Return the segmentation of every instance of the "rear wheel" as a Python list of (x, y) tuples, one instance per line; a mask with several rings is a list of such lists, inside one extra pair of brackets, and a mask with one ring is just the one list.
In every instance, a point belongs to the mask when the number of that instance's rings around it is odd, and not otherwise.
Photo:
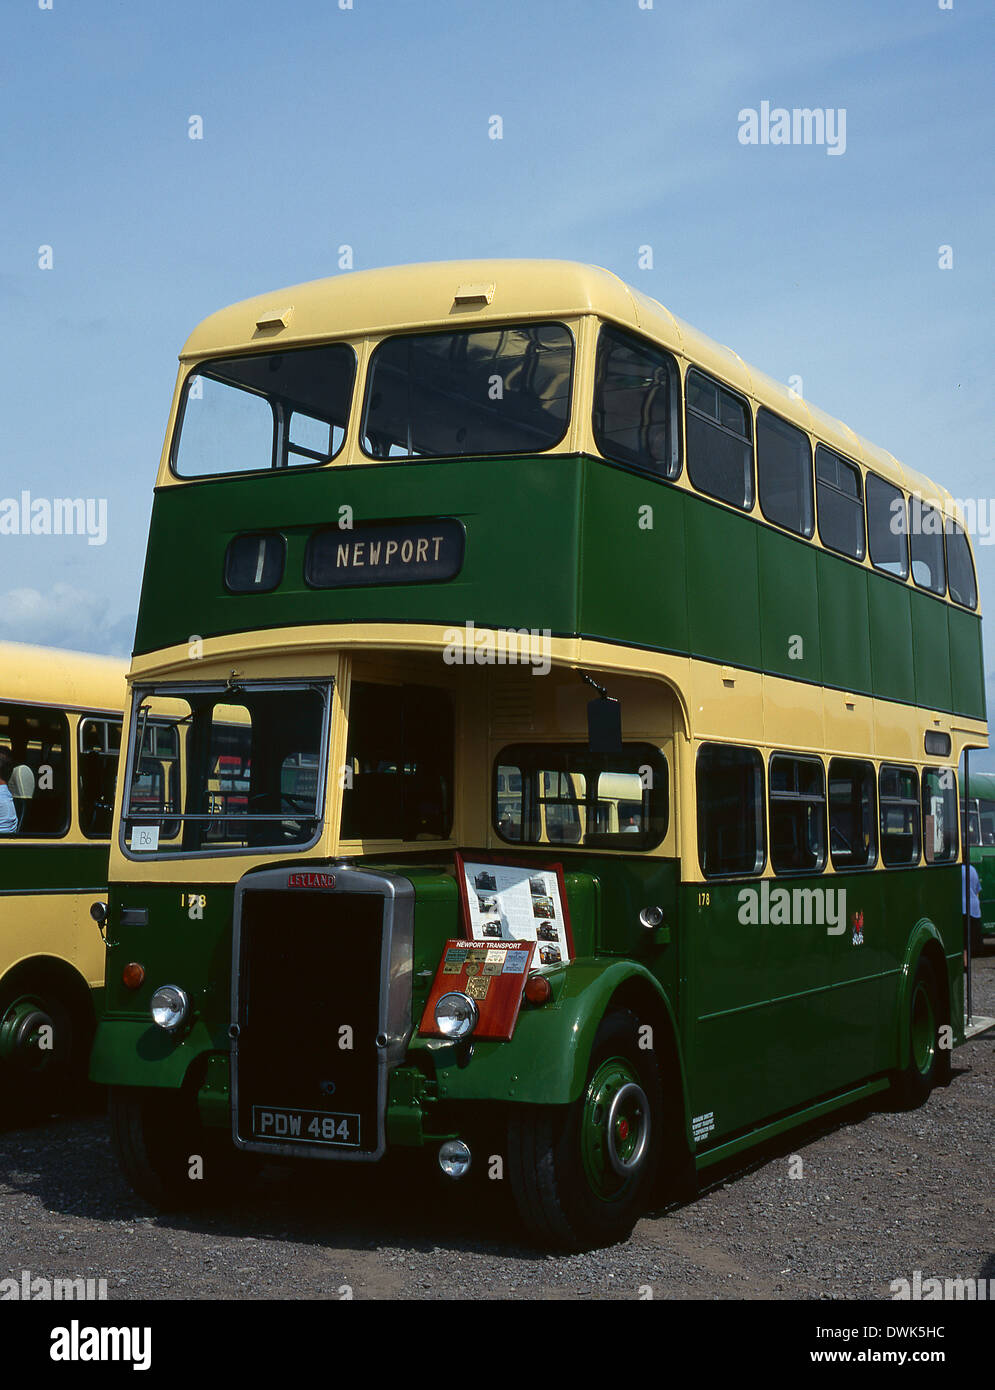
[(511, 1183), (520, 1214), (528, 1229), (544, 1242), (567, 1248), (609, 1244), (625, 1239), (650, 1200), (662, 1153), (662, 1082), (654, 1053), (640, 1049), (638, 1020), (626, 1009), (607, 1014), (599, 1027), (592, 1050), (584, 1092), (571, 1106), (515, 1106), (509, 1120), (509, 1163)]
[(909, 1038), (910, 1050), (909, 1063), (896, 1079), (895, 1087), (900, 1103), (909, 1108), (916, 1108), (924, 1103), (933, 1087), (942, 1080), (949, 1067), (949, 1054), (941, 1049), (939, 1032), (942, 1022), (939, 986), (934, 968), (928, 960), (922, 958), (917, 966), (908, 998)]
[(109, 1105), (112, 1141), (120, 1166), (133, 1191), (163, 1211), (209, 1204), (223, 1196), (231, 1198), (250, 1182), (258, 1169), (253, 1156), (236, 1151), (227, 1132), (207, 1129), (198, 1122), (194, 1101), (185, 1093), (112, 1088)]

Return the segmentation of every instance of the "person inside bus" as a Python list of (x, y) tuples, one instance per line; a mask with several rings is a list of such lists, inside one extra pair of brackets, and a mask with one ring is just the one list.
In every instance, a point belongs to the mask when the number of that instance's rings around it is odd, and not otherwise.
[(0, 749), (0, 835), (15, 834), (18, 829), (18, 817), (13, 798), (8, 785), (14, 764), (10, 754), (6, 750)]

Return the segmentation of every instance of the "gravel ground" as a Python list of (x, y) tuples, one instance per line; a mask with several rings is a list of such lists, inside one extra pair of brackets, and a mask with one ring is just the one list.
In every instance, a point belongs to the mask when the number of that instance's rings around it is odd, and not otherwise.
[[(470, 1299), (632, 1299), (647, 1296), (676, 1299), (889, 1299), (891, 1280), (901, 1277), (995, 1278), (992, 1139), (995, 1128), (995, 1033), (989, 1032), (956, 1050), (952, 1085), (936, 1090), (924, 1108), (894, 1113), (868, 1104), (852, 1108), (714, 1171), (697, 1199), (640, 1221), (628, 1243), (572, 1257), (543, 1255), (522, 1244), (505, 1183), (469, 1179), (457, 1186), (403, 1169), (395, 1182), (383, 1170), (267, 1168), (257, 1192), (244, 1205), (197, 1216), (158, 1216), (131, 1194), (117, 1170), (104, 1117), (86, 1114), (0, 1134), (0, 1274), (106, 1279), (108, 1299), (334, 1299), (346, 1296), (397, 1300)], [(976, 965), (975, 1011), (995, 1017), (995, 954), (990, 947)], [(802, 1159), (802, 1177), (789, 1177), (797, 1156)], [(333, 1170), (336, 1190), (324, 1189)]]

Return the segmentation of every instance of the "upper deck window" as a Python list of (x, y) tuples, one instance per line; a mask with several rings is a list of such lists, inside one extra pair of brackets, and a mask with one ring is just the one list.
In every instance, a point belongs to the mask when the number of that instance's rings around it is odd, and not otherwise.
[(355, 353), (345, 343), (326, 346), (216, 360), (202, 363), (186, 382), (179, 426), (173, 442), (172, 467), (179, 477), (198, 477), (243, 473), (327, 463), (338, 453), (344, 440), (355, 375)]
[(371, 357), (362, 430), (362, 448), (367, 455), (382, 460), (533, 453), (553, 448), (564, 436), (568, 423), (573, 365), (573, 338), (562, 324), (539, 323), (392, 337), (379, 344)]
[(953, 519), (947, 519), (946, 524), (946, 542), (948, 577), (950, 597), (957, 603), (972, 609), (977, 606), (977, 588), (972, 559), (967, 537), (963, 529)]
[(811, 448), (807, 434), (761, 407), (757, 413), (757, 453), (759, 498), (761, 510), (767, 519), (804, 537), (811, 537), (814, 530), (814, 509)]
[(819, 445), (816, 450), (817, 501), (819, 534), (824, 545), (842, 554), (861, 560), (865, 553), (865, 527), (862, 488), (859, 469), (823, 445)]
[(679, 421), (679, 371), (673, 358), (662, 349), (612, 327), (602, 327), (598, 341), (593, 426), (598, 450), (607, 458), (668, 478), (677, 478), (681, 468)]
[(699, 491), (746, 510), (752, 508), (754, 495), (753, 474), (753, 448), (751, 414), (747, 403), (714, 380), (693, 369), (688, 371), (686, 380), (688, 473), (695, 488)]
[(868, 535), (871, 561), (875, 567), (903, 579), (908, 578), (909, 568), (907, 530), (904, 496), (901, 490), (869, 471), (866, 477), (866, 496)]
[(944, 520), (938, 510), (923, 503), (916, 495), (909, 498), (909, 522), (912, 576), (916, 585), (940, 596), (946, 593), (943, 538)]

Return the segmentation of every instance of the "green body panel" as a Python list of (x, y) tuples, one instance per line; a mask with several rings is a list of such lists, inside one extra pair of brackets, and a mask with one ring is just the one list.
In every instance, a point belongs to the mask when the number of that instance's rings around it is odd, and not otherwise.
[(0, 896), (28, 892), (62, 893), (104, 890), (107, 886), (109, 850), (107, 841), (95, 841), (89, 844), (64, 843), (54, 839), (47, 843), (21, 844), (13, 841), (0, 844)]
[[(872, 692), (869, 620), (864, 619), (868, 609), (867, 593), (869, 580), (887, 584), (891, 581), (870, 575), (864, 568), (840, 560), (828, 552), (819, 551), (817, 562), (817, 575), (819, 591), (819, 638), (822, 656), (822, 683), (854, 692)], [(794, 583), (790, 569), (783, 577), (787, 585)], [(910, 694), (899, 698), (910, 699)]]
[(912, 601), (913, 637), (913, 656), (915, 665), (917, 703), (926, 709), (947, 710), (951, 709), (951, 685), (948, 618), (949, 609), (947, 605), (938, 603), (919, 593), (909, 593)]
[[(961, 977), (960, 865), (934, 868), (818, 877), (785, 877), (770, 881), (768, 890), (816, 888), (846, 891), (842, 932), (829, 933), (829, 923), (804, 922), (805, 900), (799, 900), (794, 923), (740, 921), (741, 891), (762, 888), (756, 880), (681, 886), (683, 939), (688, 961), (688, 1011), (683, 1030), (693, 1115), (713, 1116), (710, 1141), (756, 1125), (759, 1118), (796, 1110), (820, 1097), (904, 1065), (907, 1050), (905, 992), (925, 942), (935, 940), (946, 962), (955, 1040), (959, 1038), (962, 1010), (957, 1003)], [(854, 944), (853, 914), (863, 913), (863, 944)], [(835, 898), (833, 918), (839, 917), (840, 900)]]
[[(985, 717), (980, 617), (691, 493), (589, 457), (569, 456), (468, 460), (265, 474), (160, 489), (155, 497), (135, 650), (139, 654), (187, 642), (191, 631), (206, 637), (285, 626), (345, 622), (424, 622), (461, 625), (468, 614), (481, 626), (548, 629), (554, 634), (590, 636), (780, 674), (977, 718)], [(305, 544), (316, 527), (337, 524), (341, 504), (352, 506), (355, 522), (432, 516), (457, 516), (466, 528), (466, 551), (462, 572), (449, 582), (311, 590), (303, 580)], [(222, 575), (227, 544), (237, 532), (281, 528), (288, 546), (285, 580), (271, 594), (226, 594)], [(789, 656), (789, 640), (803, 637), (802, 659)], [(652, 507), (652, 529), (645, 525), (645, 507)]]
[[(960, 866), (766, 881), (768, 891), (822, 888), (847, 895), (833, 900), (832, 922), (802, 921), (805, 899), (799, 899), (795, 924), (741, 920), (744, 888), (762, 894), (763, 880), (680, 885), (676, 863), (639, 856), (613, 857), (582, 853), (562, 856), (576, 955), (570, 966), (550, 972), (554, 1000), (542, 1007), (524, 1005), (511, 1042), (477, 1041), (468, 1063), (453, 1044), (416, 1034), (446, 939), (460, 934), (459, 898), (453, 872), (441, 852), (413, 864), (397, 857), (356, 861), (409, 879), (415, 891), (411, 1039), (405, 1063), (392, 1076), (388, 1108), (389, 1142), (415, 1146), (448, 1134), (461, 1102), (564, 1104), (581, 1096), (597, 1025), (620, 990), (626, 1003), (640, 990), (638, 1012), (667, 1032), (688, 1123), (706, 1117), (695, 1130), (699, 1154), (822, 1104), (823, 1099), (875, 1081), (904, 1065), (908, 1054), (907, 993), (921, 952), (931, 948), (941, 971), (945, 961), (955, 1042), (962, 1037)], [(176, 1088), (193, 1071), (204, 1123), (227, 1124), (232, 889), (214, 885), (137, 883), (112, 887), (106, 1010), (98, 1030), (91, 1070), (92, 1079), (111, 1085)], [(193, 1027), (176, 1042), (150, 1024), (147, 1005), (153, 989), (165, 982), (188, 989), (196, 1012)], [(124, 990), (121, 965), (135, 959), (146, 967), (146, 981), (136, 993)], [(120, 905), (148, 908), (148, 926), (120, 927)], [(639, 924), (639, 911), (648, 905), (662, 908), (666, 925), (651, 932)], [(205, 895), (202, 919), (191, 921), (181, 897), (189, 892)], [(863, 913), (863, 944), (853, 944), (854, 913)], [(522, 860), (542, 862), (548, 855), (524, 850)]]

